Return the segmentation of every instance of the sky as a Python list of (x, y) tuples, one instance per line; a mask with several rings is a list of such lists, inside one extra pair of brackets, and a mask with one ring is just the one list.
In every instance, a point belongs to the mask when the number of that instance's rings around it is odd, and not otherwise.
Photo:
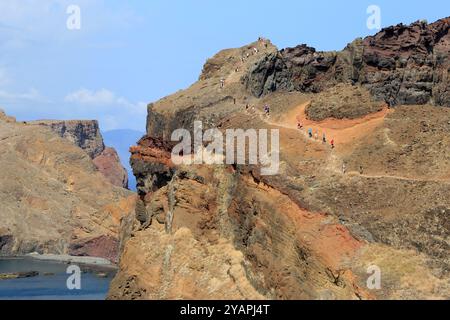
[[(374, 34), (377, 30), (369, 29), (367, 8), (372, 5), (380, 7), (381, 27), (424, 19), (432, 22), (450, 15), (450, 0), (377, 0), (315, 1), (293, 0), (221, 0), (128, 0), (0, 0), (0, 108), (21, 120), (50, 119), (99, 119), (102, 130), (127, 129), (145, 131), (147, 104), (186, 87), (196, 81), (206, 60), (222, 49), (241, 46), (254, 41), (260, 36), (269, 38), (279, 49), (305, 43), (320, 50), (340, 50), (356, 38)], [(80, 28), (68, 28), (67, 24), (73, 17), (73, 11), (66, 11), (73, 5), (80, 9)]]

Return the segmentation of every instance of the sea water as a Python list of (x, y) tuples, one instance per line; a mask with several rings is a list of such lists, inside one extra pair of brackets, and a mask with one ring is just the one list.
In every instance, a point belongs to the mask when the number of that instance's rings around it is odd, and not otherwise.
[[(0, 258), (0, 273), (11, 273), (35, 271), (39, 272), (39, 276), (28, 278), (5, 280), (0, 280), (0, 300), (103, 300), (106, 298), (110, 283), (116, 272), (110, 269), (103, 269), (79, 266), (83, 272), (81, 275), (81, 290), (69, 290), (67, 287), (67, 280), (72, 275), (66, 273), (68, 265), (63, 263), (42, 261), (35, 260), (27, 258)], [(103, 273), (104, 278), (98, 275), (99, 272)]]

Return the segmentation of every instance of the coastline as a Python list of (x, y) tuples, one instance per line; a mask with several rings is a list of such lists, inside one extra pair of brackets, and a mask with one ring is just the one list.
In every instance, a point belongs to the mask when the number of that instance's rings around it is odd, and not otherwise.
[[(46, 256), (35, 259), (31, 256), (20, 256), (0, 257), (0, 301), (5, 300), (105, 300), (109, 290), (109, 286), (118, 269), (110, 265), (100, 264), (89, 265), (77, 263), (71, 258), (72, 263), (80, 268), (81, 274), (79, 274), (82, 286), (79, 290), (68, 290), (67, 281), (74, 273), (68, 273), (69, 264), (62, 262), (70, 257), (64, 257)], [(92, 262), (92, 259), (82, 259), (81, 262)]]
[(116, 270), (118, 266), (110, 261), (104, 258), (97, 257), (77, 256), (64, 255), (50, 254), (44, 254), (32, 253), (22, 256), (18, 256), (2, 257), (2, 259), (30, 259), (47, 262), (54, 262), (66, 264), (79, 264), (83, 266), (90, 267), (97, 267), (103, 269), (107, 269)]

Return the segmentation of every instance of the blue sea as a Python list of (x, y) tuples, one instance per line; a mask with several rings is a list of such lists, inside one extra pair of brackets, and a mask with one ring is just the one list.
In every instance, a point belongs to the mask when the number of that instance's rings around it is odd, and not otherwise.
[[(63, 263), (41, 261), (25, 258), (21, 259), (17, 258), (0, 258), (0, 273), (11, 273), (36, 271), (40, 273), (39, 276), (29, 278), (5, 280), (0, 280), (0, 300), (103, 300), (106, 298), (110, 283), (116, 272), (110, 269), (103, 269), (79, 266), (82, 270), (81, 279), (81, 290), (69, 290), (66, 284), (68, 278), (72, 275), (66, 273), (68, 265)], [(106, 274), (107, 278), (103, 278), (98, 275), (99, 272)]]

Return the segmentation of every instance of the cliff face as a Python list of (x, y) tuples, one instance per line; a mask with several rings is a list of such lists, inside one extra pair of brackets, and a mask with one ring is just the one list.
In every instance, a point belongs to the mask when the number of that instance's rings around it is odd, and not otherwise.
[(77, 146), (42, 126), (18, 123), (0, 113), (0, 204), (0, 255), (20, 255), (35, 252), (57, 254), (85, 255), (103, 257), (116, 262), (119, 245), (119, 227), (121, 218), (134, 210), (135, 195), (125, 189), (113, 186), (96, 168), (90, 156)]
[(87, 152), (89, 156), (93, 159), (100, 155), (105, 149), (98, 122), (95, 120), (72, 120), (68, 121), (50, 120), (46, 120), (42, 121), (33, 121), (28, 123), (32, 125), (39, 125), (49, 127), (52, 131), (56, 133), (61, 137), (67, 139)]
[(112, 148), (106, 148), (99, 127), (98, 121), (94, 120), (72, 120), (68, 121), (50, 120), (45, 120), (41, 121), (32, 121), (27, 124), (44, 126), (49, 128), (61, 137), (71, 142), (85, 151), (94, 161), (94, 163), (102, 174), (114, 185), (119, 186), (124, 188), (128, 188), (128, 175), (125, 169), (121, 164), (116, 151)]
[(98, 169), (112, 184), (116, 186), (120, 186), (128, 189), (128, 173), (122, 165), (119, 157), (115, 149), (108, 147), (98, 156), (93, 159), (94, 164)]
[(440, 106), (450, 106), (449, 85), (450, 81), (448, 76), (449, 64), (450, 37), (449, 32), (450, 18), (446, 18), (433, 23), (417, 22), (408, 26), (401, 24), (384, 29), (374, 36), (356, 40), (340, 52), (318, 52), (313, 48), (304, 45), (275, 52), (262, 59), (259, 63), (252, 67), (249, 74), (244, 77), (243, 81), (247, 88), (257, 97), (279, 90), (309, 92), (317, 93), (340, 83), (359, 83), (368, 89), (376, 100), (388, 102), (391, 106), (405, 104), (411, 105), (432, 104)]
[[(119, 273), (111, 285), (110, 299), (404, 299), (449, 298), (449, 238), (448, 213), (450, 209), (450, 162), (448, 158), (450, 123), (450, 109), (438, 106), (448, 105), (446, 69), (448, 65), (448, 18), (429, 25), (419, 23), (388, 28), (375, 36), (354, 42), (341, 53), (319, 53), (305, 46), (279, 51), (265, 39), (241, 48), (221, 51), (206, 63), (199, 80), (189, 88), (149, 105), (146, 135), (131, 150), (131, 161), (137, 181), (139, 197), (135, 214), (124, 221), (121, 234), (122, 250)], [(195, 119), (203, 121), (203, 129), (278, 129), (280, 134), (280, 169), (277, 175), (263, 176), (260, 165), (175, 165), (171, 159), (173, 129), (184, 128), (192, 132)], [(382, 275), (381, 288), (372, 288), (367, 282), (375, 267)], [(308, 128), (319, 135), (325, 134), (325, 141), (307, 137)], [(263, 114), (264, 105), (270, 105), (270, 116)], [(423, 104), (419, 106), (400, 105), (410, 103)], [(332, 139), (336, 143), (333, 149), (329, 143)], [(388, 103), (398, 106), (388, 109)]]

